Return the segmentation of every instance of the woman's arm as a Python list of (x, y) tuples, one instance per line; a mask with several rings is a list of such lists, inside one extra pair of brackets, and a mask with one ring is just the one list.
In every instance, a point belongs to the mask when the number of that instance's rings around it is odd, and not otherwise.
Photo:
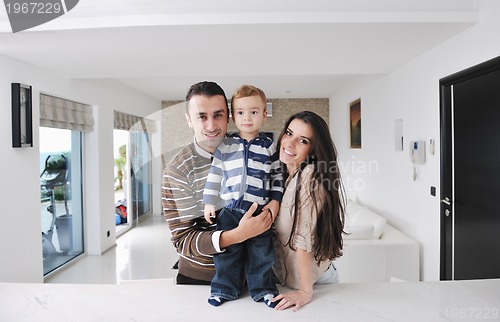
[(312, 273), (313, 253), (305, 251), (305, 250), (298, 248), (296, 252), (297, 259), (300, 278), (300, 289), (295, 291), (279, 295), (273, 300), (274, 302), (279, 301), (275, 308), (278, 310), (283, 310), (293, 306), (293, 311), (296, 311), (308, 303), (312, 300), (313, 290)]
[(307, 252), (302, 249), (297, 249), (296, 253), (297, 257), (299, 271), (300, 279), (300, 291), (303, 291), (304, 293), (311, 294), (312, 298), (313, 285), (312, 278), (312, 268), (311, 266), (313, 262), (313, 252)]
[(315, 199), (311, 197), (311, 182), (314, 169), (312, 165), (308, 165), (304, 169), (301, 176), (300, 183), (301, 187), (299, 195), (299, 213), (297, 229), (297, 233), (293, 241), (296, 250), (295, 255), (297, 259), (298, 271), (298, 276), (294, 276), (291, 284), (294, 288), (298, 287), (297, 291), (287, 293), (278, 295), (273, 302), (280, 301), (275, 308), (279, 310), (283, 310), (293, 306), (294, 312), (312, 300), (313, 281), (312, 278), (313, 265), (315, 265), (313, 245), (313, 237), (316, 225), (317, 210), (323, 201), (320, 197)]

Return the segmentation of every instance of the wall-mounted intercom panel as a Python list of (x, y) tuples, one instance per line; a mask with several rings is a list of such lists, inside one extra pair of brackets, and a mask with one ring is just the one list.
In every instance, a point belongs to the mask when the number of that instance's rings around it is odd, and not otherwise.
[(411, 141), (410, 144), (410, 158), (412, 163), (415, 164), (425, 164), (426, 160), (426, 156), (425, 141)]

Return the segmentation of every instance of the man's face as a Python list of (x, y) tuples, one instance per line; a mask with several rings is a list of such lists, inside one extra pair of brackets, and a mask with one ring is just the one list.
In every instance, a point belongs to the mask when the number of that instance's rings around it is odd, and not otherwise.
[(216, 149), (226, 134), (229, 118), (224, 97), (220, 95), (210, 97), (202, 95), (195, 95), (190, 100), (188, 104), (189, 115), (185, 114), (189, 127), (193, 128), (195, 134), (196, 142), (200, 147), (208, 152), (213, 153)]

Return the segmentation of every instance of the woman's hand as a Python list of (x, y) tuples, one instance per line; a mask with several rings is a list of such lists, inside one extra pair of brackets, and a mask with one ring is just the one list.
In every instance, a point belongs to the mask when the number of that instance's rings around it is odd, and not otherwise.
[(303, 306), (312, 301), (312, 292), (307, 292), (302, 290), (298, 290), (283, 294), (280, 294), (273, 299), (273, 303), (279, 301), (274, 310), (284, 310), (288, 308), (292, 307), (294, 312), (298, 310)]
[(273, 299), (273, 302), (280, 301), (274, 309), (283, 310), (293, 306), (293, 311), (296, 311), (308, 303), (312, 300), (313, 290), (312, 273), (313, 253), (297, 247), (296, 253), (299, 272), (300, 280), (300, 288), (299, 290), (279, 295)]
[(270, 202), (263, 207), (263, 211), (264, 210), (270, 211), (270, 213), (272, 217), (272, 221), (274, 222), (279, 212), (280, 207), (280, 203), (279, 202), (275, 200), (271, 200)]

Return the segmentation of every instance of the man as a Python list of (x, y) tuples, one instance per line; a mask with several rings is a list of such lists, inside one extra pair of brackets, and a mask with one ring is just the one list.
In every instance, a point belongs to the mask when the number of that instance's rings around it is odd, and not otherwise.
[(213, 82), (201, 82), (191, 86), (186, 96), (186, 119), (189, 127), (193, 129), (195, 136), (193, 142), (180, 150), (168, 164), (164, 171), (162, 189), (163, 212), (172, 234), (172, 241), (179, 255), (177, 284), (202, 284), (209, 285), (215, 273), (212, 254), (223, 252), (226, 247), (241, 242), (258, 235), (269, 229), (272, 223), (272, 218), (267, 211), (257, 216), (251, 217), (258, 204), (253, 205), (241, 220), (239, 226), (231, 230), (215, 232), (215, 225), (207, 222), (204, 218), (202, 201), (204, 188), (211, 164), (212, 155), (226, 134), (229, 118), (228, 104), (224, 91), (219, 85)]

